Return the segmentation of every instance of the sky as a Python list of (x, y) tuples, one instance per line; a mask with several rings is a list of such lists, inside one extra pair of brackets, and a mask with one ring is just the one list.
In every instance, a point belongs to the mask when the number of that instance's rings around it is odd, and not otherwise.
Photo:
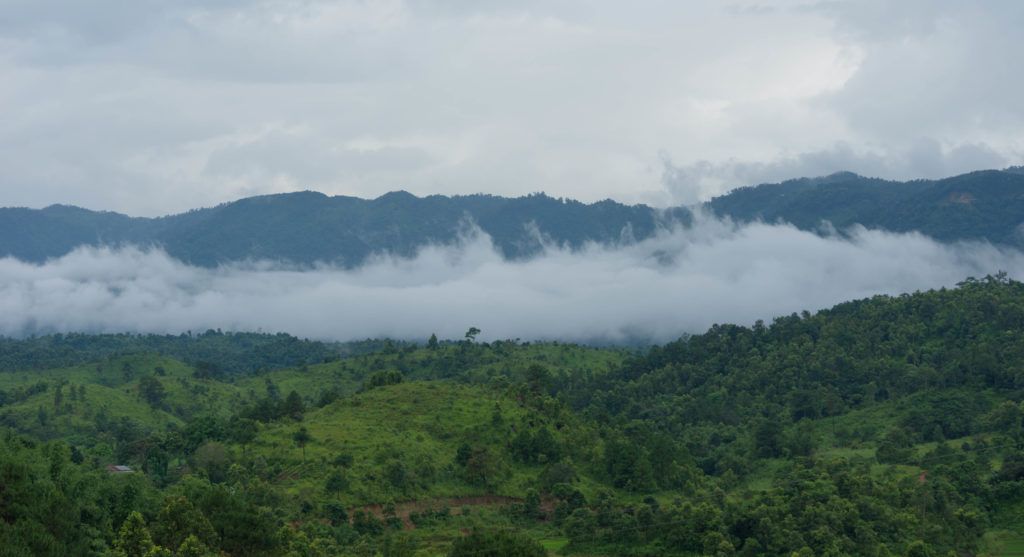
[(0, 206), (41, 206), (63, 203), (151, 217), (254, 195), (310, 189), (332, 194), (374, 197), (399, 188), (415, 193), (520, 195), (540, 191), (590, 202), (606, 198), (664, 206), (693, 203), (742, 185), (845, 170), (893, 179), (936, 178), (982, 168), (999, 168), (1024, 162), (1024, 77), (1018, 57), (1024, 50), (1024, 3), (1014, 0), (658, 1), (322, 0), (92, 0), (0, 0)]

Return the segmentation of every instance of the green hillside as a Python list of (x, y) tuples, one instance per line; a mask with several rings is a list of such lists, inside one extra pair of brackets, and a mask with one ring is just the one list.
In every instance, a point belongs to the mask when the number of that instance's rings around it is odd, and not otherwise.
[(841, 232), (856, 224), (896, 232), (918, 232), (944, 242), (973, 240), (1018, 247), (1023, 244), (1020, 229), (1024, 212), (1024, 175), (1018, 167), (1002, 171), (996, 170), (979, 171), (938, 180), (916, 180), (900, 182), (864, 177), (845, 171), (825, 177), (789, 180), (782, 183), (743, 187), (711, 200), (705, 206), (714, 213), (741, 222), (760, 220), (767, 222), (785, 221), (805, 230), (821, 231), (825, 221)]
[(488, 195), (416, 197), (404, 191), (392, 192), (373, 200), (342, 196), (331, 196), (309, 191), (247, 198), (218, 206), (159, 218), (131, 218), (125, 215), (57, 205), (38, 210), (0, 207), (0, 256), (12, 256), (32, 263), (63, 255), (80, 246), (162, 246), (171, 256), (194, 265), (216, 266), (222, 263), (265, 259), (307, 265), (322, 262), (356, 267), (374, 253), (386, 252), (407, 257), (428, 244), (451, 244), (466, 232), (470, 222), (486, 232), (506, 258), (529, 257), (541, 249), (537, 231), (553, 242), (577, 248), (588, 242), (617, 243), (627, 234), (639, 239), (651, 236), (664, 222), (690, 219), (686, 209), (659, 211), (643, 205), (628, 206), (609, 200), (588, 204), (536, 194), (513, 199)]
[[(512, 199), (489, 195), (418, 197), (399, 190), (371, 200), (306, 192), (245, 198), (218, 206), (157, 218), (141, 218), (58, 205), (42, 209), (0, 208), (0, 257), (9, 256), (36, 263), (62, 256), (81, 246), (159, 246), (174, 258), (195, 265), (213, 267), (226, 263), (264, 259), (308, 266), (319, 262), (355, 267), (377, 252), (409, 257), (427, 245), (456, 243), (472, 223), (488, 234), (502, 255), (513, 260), (534, 255), (544, 248), (537, 232), (549, 242), (576, 249), (590, 242), (612, 245), (648, 238), (666, 227), (692, 222), (691, 207), (658, 209), (642, 205), (627, 205), (608, 200), (589, 204), (537, 194)], [(916, 231), (944, 242), (982, 240), (1001, 245), (1022, 246), (1019, 230), (1024, 212), (1024, 174), (1018, 169), (978, 171), (940, 180), (889, 181), (842, 172), (827, 176), (738, 188), (703, 205), (713, 213), (739, 221), (784, 221), (810, 231), (820, 231), (825, 220), (841, 231), (856, 224), (898, 232)]]
[[(750, 328), (727, 325), (640, 352), (551, 343), (432, 343), (422, 346), (381, 343), (376, 351), (273, 369), (210, 374), (209, 363), (191, 363), (140, 349), (73, 366), (0, 372), (0, 547), (9, 555), (417, 555), (505, 555), (1007, 555), (1024, 541), (1024, 284), (990, 276), (952, 289), (850, 302), (819, 313), (786, 316)], [(128, 465), (133, 472), (109, 473), (107, 465)], [(225, 354), (238, 362), (250, 357), (232, 348)], [(89, 354), (89, 337), (77, 339)]]

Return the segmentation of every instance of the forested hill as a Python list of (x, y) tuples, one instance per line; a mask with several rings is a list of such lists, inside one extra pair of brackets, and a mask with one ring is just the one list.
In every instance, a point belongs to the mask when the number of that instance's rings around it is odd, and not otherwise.
[[(369, 352), (338, 357), (338, 348), (281, 337), (216, 334), (158, 338), (78, 335), (24, 340), (0, 348), (18, 351), (0, 371), (0, 555), (239, 556), (611, 556), (1019, 556), (1024, 536), (1024, 284), (999, 276), (965, 280), (958, 288), (852, 301), (812, 315), (806, 311), (748, 327), (725, 325), (646, 351), (586, 347), (564, 343), (476, 342), (471, 333), (460, 342), (363, 345)], [(222, 364), (226, 373), (213, 373), (198, 358)]]
[(393, 192), (372, 200), (310, 192), (302, 192), (248, 198), (214, 207), (161, 218), (133, 218), (111, 212), (95, 212), (70, 206), (53, 206), (40, 210), (17, 208), (0, 209), (0, 255), (36, 262), (63, 255), (82, 245), (160, 245), (172, 256), (189, 263), (205, 266), (248, 259), (282, 260), (304, 265), (322, 262), (352, 266), (361, 264), (370, 254), (384, 252), (407, 256), (430, 243), (449, 244), (455, 241), (471, 221), (482, 228), (508, 259), (528, 256), (541, 248), (538, 232), (550, 241), (576, 248), (587, 242), (612, 243), (651, 236), (661, 221), (688, 220), (689, 212), (683, 208), (663, 212), (643, 205), (629, 206), (608, 200), (592, 204), (554, 198), (541, 194), (509, 199), (490, 195), (417, 197), (406, 192)]
[[(0, 208), (0, 255), (35, 262), (61, 256), (82, 245), (117, 245), (160, 246), (172, 256), (194, 265), (211, 266), (239, 260), (270, 259), (305, 265), (321, 262), (355, 267), (376, 252), (408, 256), (429, 243), (450, 244), (473, 222), (489, 235), (506, 258), (525, 258), (541, 250), (540, 234), (551, 242), (576, 248), (588, 242), (613, 243), (648, 238), (664, 224), (691, 222), (690, 210), (681, 206), (665, 211), (642, 205), (625, 205), (609, 200), (589, 204), (537, 194), (513, 199), (487, 195), (418, 197), (400, 190), (372, 200), (307, 192), (252, 197), (214, 207), (160, 218), (139, 218), (60, 205), (40, 209)], [(823, 220), (842, 230), (855, 224), (901, 232), (918, 231), (942, 241), (981, 239), (1004, 245), (1024, 246), (1019, 228), (1024, 220), (1024, 170), (980, 171), (937, 181), (894, 182), (843, 173), (737, 189), (706, 204), (713, 213), (740, 221), (786, 221), (808, 230), (821, 230)]]
[(1018, 246), (1024, 245), (1024, 234), (1019, 230), (1024, 219), (1024, 169), (1018, 167), (1005, 170), (979, 171), (939, 180), (890, 181), (843, 172), (820, 178), (805, 178), (737, 189), (706, 204), (714, 213), (741, 221), (762, 220), (768, 222), (785, 221), (807, 230), (819, 230), (824, 220), (830, 222), (836, 229), (843, 230), (855, 224), (899, 232), (918, 231), (941, 241), (984, 240), (999, 244)]
[(224, 332), (209, 330), (202, 333), (173, 335), (137, 334), (58, 334), (17, 339), (0, 336), (0, 372), (68, 367), (112, 358), (146, 354), (170, 357), (203, 370), (204, 375), (225, 377), (332, 361), (345, 357), (374, 352), (390, 347), (405, 346), (406, 342), (387, 340), (368, 340), (345, 342), (324, 342), (302, 339), (283, 333)]

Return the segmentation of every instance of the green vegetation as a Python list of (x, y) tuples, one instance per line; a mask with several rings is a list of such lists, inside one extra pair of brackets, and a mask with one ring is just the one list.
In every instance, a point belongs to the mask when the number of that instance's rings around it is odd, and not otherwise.
[(856, 224), (898, 232), (916, 231), (944, 242), (974, 240), (1020, 247), (1023, 241), (1019, 231), (1024, 204), (1021, 192), (1024, 187), (1024, 175), (1018, 167), (1001, 171), (993, 170), (974, 172), (939, 180), (918, 180), (899, 182), (863, 177), (845, 171), (822, 178), (803, 178), (779, 183), (740, 188), (710, 201), (705, 205), (714, 213), (741, 222), (760, 220), (771, 223), (783, 221), (809, 231), (821, 232), (824, 220), (841, 232)]
[(512, 258), (533, 255), (542, 247), (534, 231), (538, 229), (550, 240), (577, 248), (588, 242), (619, 242), (626, 228), (637, 238), (651, 237), (663, 219), (689, 220), (690, 213), (683, 208), (662, 212), (643, 205), (628, 206), (609, 200), (588, 204), (536, 194), (515, 198), (481, 195), (448, 197), (437, 195), (420, 198), (401, 190), (371, 200), (306, 192), (247, 198), (215, 207), (159, 218), (132, 218), (118, 214), (57, 205), (40, 210), (0, 207), (0, 255), (36, 262), (67, 254), (78, 246), (115, 245), (162, 246), (171, 256), (191, 264), (212, 267), (223, 263), (262, 259), (308, 265), (323, 262), (356, 267), (374, 253), (387, 252), (406, 257), (428, 244), (453, 244), (466, 230), (467, 218), (487, 233), (505, 256)]
[(232, 335), (183, 337), (158, 353), (138, 338), (110, 351), (111, 337), (74, 336), (86, 361), (77, 361), (73, 350), (44, 350), (68, 342), (64, 336), (19, 341), (18, 367), (0, 374), (0, 555), (585, 555), (1006, 555), (1018, 549), (1024, 534), (1024, 285), (999, 276), (967, 281), (953, 289), (848, 302), (814, 315), (803, 313), (748, 327), (726, 325), (649, 350), (633, 351), (552, 343), (476, 342), (473, 328), (460, 342), (379, 343), (367, 354), (291, 340), (295, 364), (244, 365), (269, 348), (256, 342), (248, 353)]
[[(628, 206), (609, 200), (588, 204), (536, 194), (513, 199), (487, 195), (417, 197), (406, 192), (393, 192), (371, 200), (306, 192), (247, 198), (215, 207), (159, 218), (138, 218), (59, 205), (42, 209), (0, 208), (0, 255), (38, 263), (67, 254), (78, 246), (115, 245), (160, 246), (172, 256), (190, 264), (212, 267), (225, 263), (261, 259), (307, 265), (327, 263), (356, 267), (373, 254), (385, 252), (408, 257), (426, 245), (455, 243), (466, 230), (467, 217), (489, 235), (504, 256), (515, 259), (534, 255), (542, 249), (536, 230), (556, 244), (578, 248), (589, 242), (616, 244), (623, 240), (624, 231), (637, 240), (649, 238), (667, 223), (689, 224), (692, 220), (690, 209), (680, 207), (665, 211), (641, 205)], [(825, 220), (841, 231), (855, 224), (899, 232), (917, 231), (942, 241), (979, 240), (1021, 247), (1020, 216), (1024, 211), (1024, 174), (1018, 169), (976, 172), (939, 180), (887, 181), (844, 173), (737, 189), (705, 204), (714, 213), (741, 222), (756, 220), (789, 222), (805, 230), (820, 231)]]
[(176, 335), (154, 335), (110, 334), (104, 335), (64, 334), (18, 339), (0, 337), (0, 371), (43, 370), (96, 362), (127, 354), (150, 353), (168, 356), (195, 366), (199, 373), (211, 376), (229, 376), (330, 361), (349, 356), (387, 350), (403, 344), (388, 340), (370, 340), (340, 343), (326, 343), (299, 339), (286, 334), (224, 333), (218, 330), (209, 330), (203, 333)]

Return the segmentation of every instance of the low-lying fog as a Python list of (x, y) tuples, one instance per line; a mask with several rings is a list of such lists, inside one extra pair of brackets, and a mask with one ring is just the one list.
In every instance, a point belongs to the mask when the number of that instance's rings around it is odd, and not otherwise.
[(983, 244), (945, 245), (919, 235), (855, 230), (846, 238), (823, 237), (785, 225), (756, 224), (740, 226), (704, 218), (692, 228), (668, 231), (654, 238), (624, 247), (594, 246), (575, 252), (551, 246), (535, 260), (505, 262), (482, 233), (469, 236), (457, 245), (428, 247), (411, 259), (380, 257), (353, 271), (328, 266), (302, 271), (268, 261), (210, 269), (188, 266), (157, 250), (84, 248), (41, 265), (0, 258), (0, 334), (15, 336), (66, 331), (175, 333), (208, 329), (282, 331), (308, 338), (345, 340), (375, 337), (423, 339), (435, 331), (441, 338), (460, 338), (470, 325), (483, 329), (482, 339), (509, 338), (597, 341), (670, 340), (688, 332), (701, 332), (714, 323), (751, 323), (794, 312), (821, 309), (843, 301), (884, 293), (893, 294), (956, 284), (965, 278), (1006, 270), (1012, 278), (1024, 276), (1024, 254)]

